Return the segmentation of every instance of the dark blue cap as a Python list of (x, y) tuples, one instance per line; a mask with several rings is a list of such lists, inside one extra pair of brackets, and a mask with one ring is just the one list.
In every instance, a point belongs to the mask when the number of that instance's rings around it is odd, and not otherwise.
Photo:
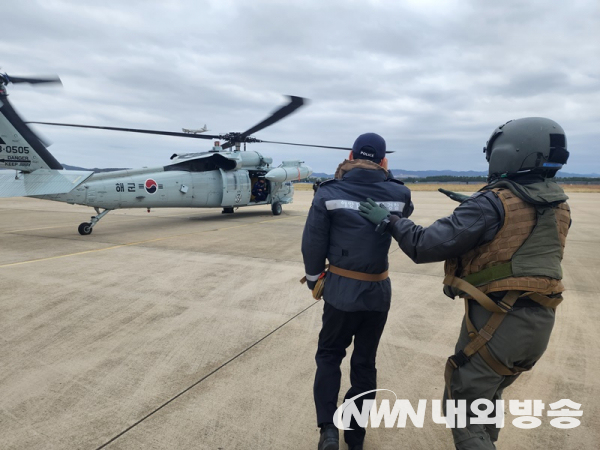
[(384, 139), (379, 135), (375, 133), (366, 133), (359, 136), (354, 143), (352, 149), (354, 159), (366, 159), (378, 163), (386, 156), (386, 144)]

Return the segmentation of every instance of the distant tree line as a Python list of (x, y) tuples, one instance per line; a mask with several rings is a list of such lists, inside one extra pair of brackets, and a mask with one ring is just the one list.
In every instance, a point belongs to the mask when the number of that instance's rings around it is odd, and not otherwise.
[[(459, 184), (468, 183), (486, 183), (488, 179), (484, 176), (449, 176), (442, 175), (438, 176), (418, 177), (405, 177), (407, 178), (396, 177), (406, 183), (455, 183)], [(584, 182), (588, 184), (600, 184), (600, 178), (580, 177), (560, 177), (555, 180), (560, 183), (567, 183), (575, 182), (580, 183)], [(324, 181), (333, 177), (309, 177), (305, 182), (313, 183), (317, 181)]]
[(589, 184), (600, 184), (600, 178), (580, 177), (559, 177), (561, 178), (556, 178), (556, 181), (560, 183), (579, 182), (585, 182)]
[[(396, 177), (404, 182), (409, 183), (428, 183), (449, 182), (462, 183), (471, 182), (486, 183), (486, 177), (482, 176), (429, 176), (427, 177)], [(305, 182), (309, 182), (313, 183), (317, 181), (324, 181), (333, 177), (308, 177)]]
[(415, 177), (399, 178), (403, 181), (407, 183), (435, 183), (444, 182), (465, 183), (474, 182), (481, 183), (485, 183), (488, 179), (484, 176), (450, 176), (440, 175), (438, 176), (419, 177)]

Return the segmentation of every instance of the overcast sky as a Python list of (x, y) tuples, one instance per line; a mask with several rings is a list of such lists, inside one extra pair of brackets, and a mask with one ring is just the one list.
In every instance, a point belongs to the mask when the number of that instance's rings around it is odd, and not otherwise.
[[(600, 173), (600, 4), (599, 0), (541, 1), (399, 0), (393, 1), (309, 0), (297, 1), (118, 1), (2, 0), (1, 72), (16, 76), (59, 74), (64, 87), (9, 86), (10, 100), (24, 119), (178, 131), (205, 125), (215, 134), (248, 129), (286, 101), (284, 95), (297, 95), (312, 99), (308, 106), (254, 136), (260, 139), (350, 147), (357, 136), (365, 132), (379, 132), (396, 153), (390, 156), (390, 168), (410, 170), (487, 170), (482, 148), (495, 127), (509, 120), (529, 116), (548, 117), (560, 123), (566, 131), (571, 158), (564, 171), (576, 173)], [(36, 126), (37, 131), (54, 143), (49, 150), (63, 163), (85, 167), (133, 167), (163, 165), (172, 153), (208, 150), (210, 141), (112, 132)], [(272, 157), (277, 164), (286, 159), (302, 159), (316, 171), (332, 173), (346, 152), (260, 144), (248, 148)]]

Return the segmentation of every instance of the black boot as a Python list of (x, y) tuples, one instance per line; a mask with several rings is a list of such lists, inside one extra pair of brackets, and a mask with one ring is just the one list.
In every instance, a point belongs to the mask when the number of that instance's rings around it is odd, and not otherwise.
[(319, 441), (318, 450), (339, 450), (339, 430), (332, 424), (326, 424), (321, 427), (321, 432)]

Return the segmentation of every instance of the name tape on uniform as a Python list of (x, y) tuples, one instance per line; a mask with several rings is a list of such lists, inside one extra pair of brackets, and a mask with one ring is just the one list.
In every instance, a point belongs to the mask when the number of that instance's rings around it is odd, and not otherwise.
[[(359, 210), (360, 202), (347, 200), (329, 200), (325, 202), (327, 210), (344, 209)], [(402, 202), (378, 201), (374, 202), (378, 204), (382, 204), (391, 212), (402, 212), (406, 203)]]

